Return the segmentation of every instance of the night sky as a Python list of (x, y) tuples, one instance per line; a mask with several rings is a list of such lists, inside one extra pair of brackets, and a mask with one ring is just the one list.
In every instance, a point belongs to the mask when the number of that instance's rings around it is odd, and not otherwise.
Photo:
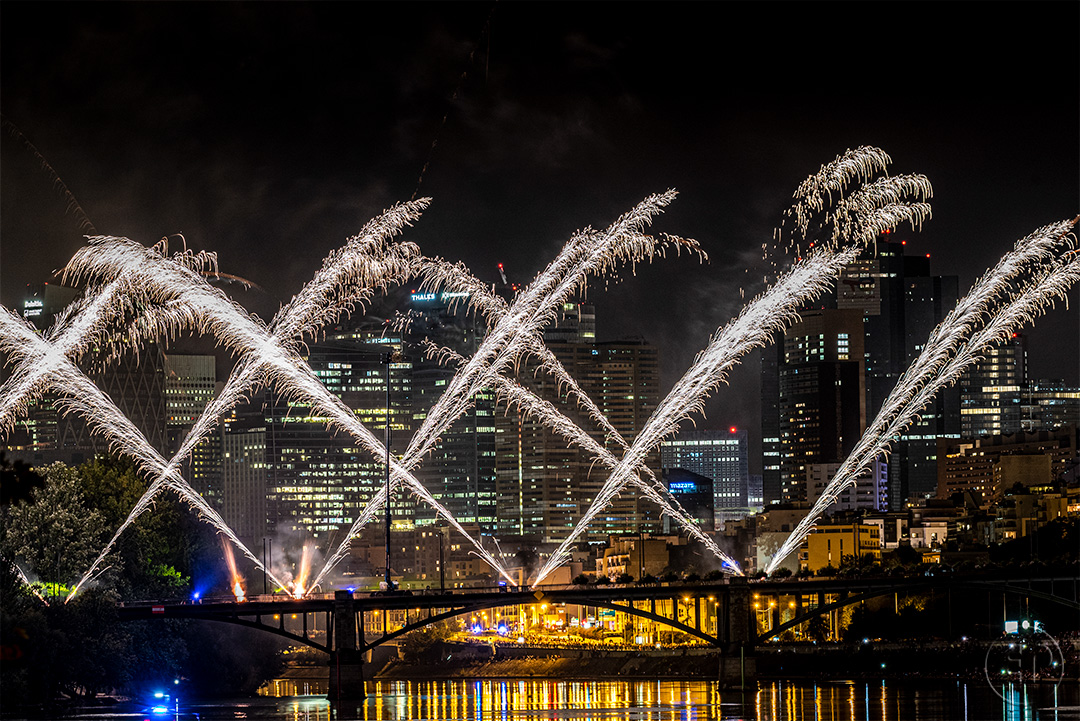
[[(248, 278), (267, 290), (238, 292), (238, 301), (265, 316), (299, 289), (326, 256), (374, 214), (418, 191), (435, 202), (406, 237), (427, 253), (465, 262), (479, 277), (495, 283), (500, 261), (513, 282), (529, 281), (577, 228), (605, 225), (648, 194), (675, 187), (681, 195), (654, 228), (699, 240), (711, 262), (671, 257), (629, 273), (610, 291), (594, 285), (600, 338), (640, 335), (661, 347), (666, 386), (672, 384), (712, 333), (760, 286), (762, 251), (799, 181), (847, 148), (871, 143), (890, 153), (895, 173), (923, 172), (935, 186), (934, 215), (920, 234), (905, 229), (909, 252), (931, 253), (934, 273), (960, 275), (962, 290), (1024, 234), (1080, 212), (1080, 66), (1075, 35), (1080, 3), (604, 4), (561, 3), (375, 4), (207, 3), (49, 4), (6, 1), (1, 7), (0, 109), (61, 177), (98, 231), (148, 242), (182, 232), (191, 248), (218, 251), (221, 270)], [(27, 283), (49, 280), (84, 241), (77, 217), (36, 157), (6, 125), (0, 146), (0, 301), (13, 308)], [(1029, 343), (1033, 374), (1080, 383), (1080, 294), (1074, 289), (1071, 303), (1041, 320)], [(746, 424), (758, 436), (756, 364), (752, 358), (710, 405), (706, 427)]]

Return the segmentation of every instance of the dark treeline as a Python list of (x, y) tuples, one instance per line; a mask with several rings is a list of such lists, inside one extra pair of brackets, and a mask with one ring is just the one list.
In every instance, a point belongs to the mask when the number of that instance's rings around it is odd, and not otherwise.
[[(148, 486), (130, 463), (100, 458), (74, 469), (58, 464), (38, 470), (38, 479), (27, 468), (3, 464), (4, 505), (0, 509), (0, 650), (4, 711), (49, 709), (60, 703), (83, 702), (105, 692), (139, 697), (178, 679), (187, 697), (249, 694), (281, 667), (280, 640), (269, 634), (219, 623), (171, 620), (120, 623), (117, 619), (116, 605), (121, 601), (188, 597), (194, 590), (223, 592), (229, 587), (219, 538), (213, 530), (173, 496), (166, 493), (124, 533), (92, 582), (66, 604), (63, 598), (111, 537)], [(20, 568), (34, 585), (28, 587), (17, 573)]]

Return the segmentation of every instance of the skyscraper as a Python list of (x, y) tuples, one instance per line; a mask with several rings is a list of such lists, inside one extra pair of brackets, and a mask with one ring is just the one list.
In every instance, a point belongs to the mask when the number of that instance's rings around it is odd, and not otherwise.
[[(451, 425), (417, 471), (417, 477), (441, 504), (462, 523), (477, 526), (483, 534), (493, 534), (496, 521), (495, 445), (495, 392), (485, 389), (475, 393), (468, 410)], [(412, 426), (417, 430), (446, 389), (457, 369), (424, 356), (420, 344), (424, 340), (468, 358), (477, 350), (484, 326), (475, 314), (466, 313), (467, 296), (461, 293), (412, 293), (410, 300), (411, 321), (406, 338), (408, 342), (406, 352), (412, 363)], [(437, 523), (435, 511), (424, 504), (416, 508), (416, 524), (429, 525)]]
[(788, 328), (783, 339), (783, 358), (779, 366), (779, 417), (781, 498), (786, 501), (806, 500), (806, 476), (811, 464), (841, 462), (857, 441), (865, 427), (865, 387), (862, 312), (856, 309), (832, 310), (804, 311), (801, 321)]
[[(931, 276), (929, 255), (905, 255), (906, 241), (896, 241), (887, 233), (842, 271), (838, 285), (836, 306), (840, 309), (859, 309), (864, 316), (866, 391), (866, 420), (871, 421), (904, 372), (918, 356), (931, 331), (957, 303), (958, 281), (956, 276)], [(938, 437), (959, 437), (959, 388), (951, 386), (942, 390), (914, 423), (903, 431), (889, 458), (890, 507), (898, 510), (908, 498), (932, 496), (936, 487), (936, 443)]]
[[(266, 432), (267, 498), (268, 530), (272, 533), (300, 533), (322, 538), (349, 528), (362, 508), (385, 483), (385, 461), (358, 447), (352, 437), (326, 429), (326, 418), (313, 413), (309, 402), (293, 398), (271, 386), (262, 398)], [(360, 326), (334, 328), (323, 341), (310, 345), (305, 358), (319, 381), (355, 413), (356, 418), (380, 439), (385, 431), (387, 415), (387, 371), (389, 367), (390, 399), (389, 412), (393, 452), (401, 454), (412, 431), (411, 385), (412, 362), (402, 356), (394, 357), (387, 366), (387, 353), (401, 351), (401, 336), (390, 332), (384, 337), (381, 323), (364, 320)], [(395, 528), (411, 529), (414, 524), (411, 496), (397, 493), (393, 506)]]
[(1006, 435), (1021, 431), (1022, 411), (1022, 390), (1027, 384), (1027, 358), (1026, 337), (1015, 332), (1012, 338), (986, 351), (980, 360), (960, 377), (960, 434), (966, 439), (990, 435)]

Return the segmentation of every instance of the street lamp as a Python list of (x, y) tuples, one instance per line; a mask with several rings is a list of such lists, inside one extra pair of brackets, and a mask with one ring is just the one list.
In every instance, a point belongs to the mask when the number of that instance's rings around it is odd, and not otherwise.
[(386, 492), (385, 505), (386, 509), (385, 518), (385, 584), (387, 592), (395, 590), (391, 575), (391, 546), (390, 542), (391, 520), (391, 481), (390, 466), (391, 440), (390, 415), (391, 411), (390, 388), (390, 367), (395, 354), (389, 350), (384, 357), (386, 368), (385, 380), (386, 384), (385, 433), (385, 484)]

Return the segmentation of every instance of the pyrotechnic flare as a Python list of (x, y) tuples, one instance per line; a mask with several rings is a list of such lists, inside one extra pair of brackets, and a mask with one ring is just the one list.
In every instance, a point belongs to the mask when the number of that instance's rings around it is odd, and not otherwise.
[(303, 598), (307, 590), (305, 586), (310, 570), (310, 566), (312, 547), (308, 545), (304, 545), (302, 549), (301, 559), (299, 571), (297, 575), (290, 585), (291, 594), (294, 598), (299, 599)]
[[(879, 455), (888, 454), (893, 439), (912, 423), (942, 388), (954, 382), (992, 346), (1007, 339), (1013, 331), (1041, 315), (1054, 300), (1064, 298), (1070, 287), (1080, 279), (1080, 262), (1071, 231), (1077, 220), (1056, 223), (1040, 229), (1017, 242), (1016, 247), (1002, 258), (996, 266), (981, 277), (956, 307), (932, 332), (919, 355), (884, 402), (880, 411), (813, 507), (772, 558), (765, 570), (770, 573), (802, 544), (824, 512), (846, 488), (853, 486)], [(1031, 273), (1027, 280), (1021, 280), (1019, 289), (1013, 289), (1013, 280)]]
[(50, 605), (44, 592), (38, 586), (31, 582), (21, 567), (16, 563), (7, 561), (6, 559), (0, 559), (2, 562), (7, 563), (14, 569), (19, 580), (36, 597), (46, 606)]
[(235, 558), (230, 545), (223, 539), (222, 544), (225, 559), (230, 572), (231, 586), (232, 593), (238, 602), (245, 602), (245, 591), (243, 583), (243, 578), (237, 568)]
[[(366, 234), (353, 239), (343, 250), (332, 255), (318, 275), (275, 319), (271, 338), (261, 324), (239, 311), (238, 307), (185, 268), (172, 266), (140, 245), (117, 238), (96, 239), (95, 253), (79, 253), (69, 266), (72, 273), (110, 276), (122, 273), (135, 280), (157, 304), (144, 315), (136, 332), (155, 337), (191, 327), (210, 333), (243, 356), (226, 385), (198, 419), (173, 460), (179, 463), (213, 426), (255, 383), (270, 382), (284, 389), (288, 399), (311, 402), (313, 414), (327, 418), (330, 425), (347, 431), (375, 456), (381, 458), (386, 449), (356, 418), (352, 411), (325, 388), (292, 347), (301, 335), (314, 333), (316, 328), (370, 295), (372, 289), (407, 277), (417, 254), (413, 244), (386, 246), (382, 240), (417, 215), (428, 201), (424, 200), (393, 209), (370, 225)], [(472, 543), (482, 558), (509, 579), (501, 564), (460, 526), (459, 522), (405, 469), (393, 462), (390, 471)], [(144, 499), (147, 503), (161, 489), (153, 486)]]

